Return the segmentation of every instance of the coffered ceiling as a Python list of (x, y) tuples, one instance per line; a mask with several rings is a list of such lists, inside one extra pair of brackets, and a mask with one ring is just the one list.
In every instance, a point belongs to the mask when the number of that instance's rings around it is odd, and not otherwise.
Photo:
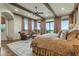
[[(14, 5), (12, 4), (6, 4), (8, 3), (4, 4), (8, 9), (14, 13), (15, 13), (29, 17), (35, 19), (41, 19), (43, 17), (47, 18), (51, 18), (57, 16), (67, 15), (71, 13), (74, 9), (75, 3), (46, 3), (48, 4), (42, 3), (15, 3)], [(31, 12), (35, 12), (35, 7), (37, 7), (37, 9), (39, 12), (43, 12), (45, 14), (42, 14), (36, 15)]]

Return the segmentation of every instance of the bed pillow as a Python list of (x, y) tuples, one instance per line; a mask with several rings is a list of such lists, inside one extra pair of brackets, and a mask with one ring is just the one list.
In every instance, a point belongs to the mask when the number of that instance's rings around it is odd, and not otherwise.
[(61, 40), (62, 39), (66, 39), (67, 35), (67, 31), (65, 30), (63, 30), (60, 35)]
[(62, 31), (61, 32), (61, 29), (58, 33), (58, 34), (59, 39)]

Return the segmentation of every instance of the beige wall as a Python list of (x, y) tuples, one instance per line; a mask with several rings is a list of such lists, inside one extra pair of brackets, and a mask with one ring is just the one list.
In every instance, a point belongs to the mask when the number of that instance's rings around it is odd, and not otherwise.
[[(2, 31), (0, 36), (1, 36), (1, 40), (6, 40), (7, 38), (6, 37), (9, 36), (9, 35), (12, 36), (14, 34), (12, 33), (12, 35), (10, 34), (10, 32), (9, 32), (10, 29), (9, 29), (9, 26), (8, 25), (10, 23), (10, 21), (8, 21), (8, 19), (6, 19), (6, 27), (5, 30), (3, 32)], [(9, 9), (4, 4), (0, 4), (0, 13), (5, 12), (9, 13), (14, 19), (13, 15), (11, 11), (9, 11)], [(1, 18), (1, 17), (0, 17)], [(13, 32), (13, 31), (12, 31)]]
[(19, 39), (19, 33), (17, 32), (21, 31), (21, 17), (16, 15), (13, 17), (15, 18), (14, 21), (14, 37), (15, 39)]
[(8, 37), (14, 39), (14, 20), (9, 20), (8, 23)]
[(13, 40), (21, 38), (20, 37), (18, 33), (20, 30), (21, 32), (21, 17), (16, 15), (13, 16), (15, 17), (14, 20), (7, 20), (6, 18), (6, 28), (3, 33), (2, 31), (1, 34), (1, 39), (3, 40), (7, 40), (6, 36), (7, 37), (8, 35), (8, 37), (13, 39)]
[[(14, 39), (19, 39), (19, 35), (18, 32), (20, 31), (21, 27), (21, 17), (16, 15), (12, 15), (12, 14), (5, 5), (1, 4), (0, 5), (0, 13), (5, 12), (11, 13), (10, 14), (14, 17), (12, 18), (15, 18), (10, 20), (6, 19), (6, 28), (4, 32), (1, 32), (0, 30), (0, 39), (2, 40), (6, 40), (6, 36), (7, 36)], [(0, 18), (1, 18), (1, 17), (0, 16)], [(1, 39), (1, 37), (2, 37), (2, 38)]]
[(6, 22), (5, 20), (6, 27), (4, 31), (2, 32), (1, 33), (1, 40), (7, 40), (7, 37), (14, 39), (14, 21), (13, 20), (9, 20), (5, 18)]
[(15, 17), (14, 20), (7, 20), (6, 18), (6, 28), (3, 33), (2, 31), (1, 34), (1, 39), (3, 40), (7, 40), (6, 36), (7, 37), (8, 35), (8, 37), (13, 39), (13, 40), (21, 38), (20, 37), (18, 33), (20, 30), (21, 32), (21, 17), (16, 15), (13, 16)]
[(78, 11), (76, 11), (76, 23), (73, 28), (78, 28), (79, 30), (79, 4), (78, 6)]
[(79, 4), (78, 7), (78, 13), (77, 24), (79, 24)]
[(5, 19), (6, 23), (5, 22), (6, 26), (6, 27), (4, 31), (2, 32), (1, 33), (1, 40), (7, 40), (7, 38), (6, 38), (8, 35), (8, 21), (9, 20)]
[(76, 27), (78, 27), (79, 29), (79, 4), (78, 7), (78, 11), (77, 15), (78, 14), (77, 19), (76, 23), (77, 22), (75, 26)]

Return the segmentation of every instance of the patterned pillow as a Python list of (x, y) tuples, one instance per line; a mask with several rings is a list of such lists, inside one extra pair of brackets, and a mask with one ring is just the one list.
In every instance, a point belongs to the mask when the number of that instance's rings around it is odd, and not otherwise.
[(65, 30), (63, 30), (60, 35), (61, 40), (62, 39), (66, 39), (67, 35), (67, 31)]
[(79, 56), (79, 45), (73, 45), (73, 46), (75, 53), (76, 56)]
[(61, 32), (61, 29), (58, 33), (58, 34), (59, 39), (62, 31)]

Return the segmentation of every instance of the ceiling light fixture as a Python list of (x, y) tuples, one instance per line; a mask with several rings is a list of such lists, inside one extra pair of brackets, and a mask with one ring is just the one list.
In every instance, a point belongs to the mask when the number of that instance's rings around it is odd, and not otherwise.
[(18, 11), (18, 9), (15, 9), (15, 11)]
[(61, 8), (61, 10), (65, 10), (65, 8)]

